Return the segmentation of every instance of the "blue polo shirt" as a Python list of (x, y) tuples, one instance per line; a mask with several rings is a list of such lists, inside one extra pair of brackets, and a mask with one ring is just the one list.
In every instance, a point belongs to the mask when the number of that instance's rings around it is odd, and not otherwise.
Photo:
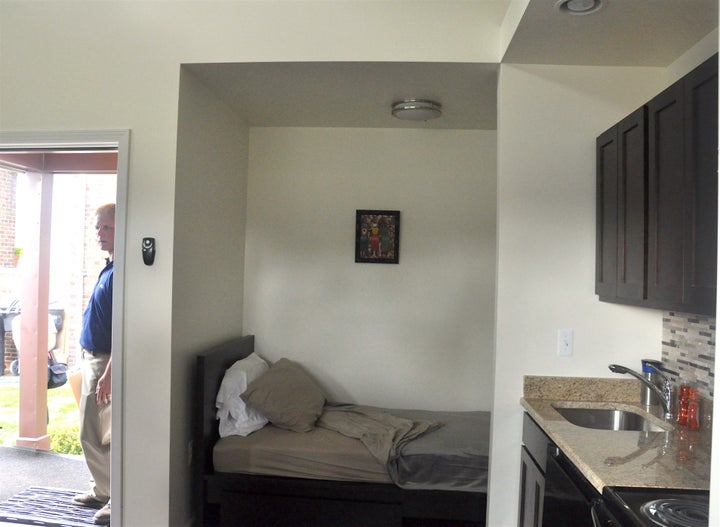
[(113, 282), (113, 262), (109, 260), (100, 274), (83, 316), (83, 321), (80, 336), (80, 344), (84, 349), (96, 352), (111, 353), (112, 331), (112, 304)]

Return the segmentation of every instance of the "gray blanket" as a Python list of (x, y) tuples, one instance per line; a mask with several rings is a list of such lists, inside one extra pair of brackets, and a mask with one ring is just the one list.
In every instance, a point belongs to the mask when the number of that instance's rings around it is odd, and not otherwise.
[(325, 428), (338, 432), (346, 436), (358, 439), (365, 445), (373, 456), (383, 465), (387, 465), (390, 460), (395, 458), (403, 445), (428, 431), (436, 429), (443, 424), (430, 421), (417, 421), (395, 416), (371, 407), (352, 405), (340, 405), (336, 406), (326, 406), (316, 425)]
[(360, 440), (380, 463), (386, 466), (389, 475), (393, 482), (402, 488), (459, 490), (479, 492), (485, 492), (487, 487), (490, 414), (484, 411), (468, 412), (441, 412), (414, 410), (398, 410), (352, 405), (327, 405), (317, 425)]

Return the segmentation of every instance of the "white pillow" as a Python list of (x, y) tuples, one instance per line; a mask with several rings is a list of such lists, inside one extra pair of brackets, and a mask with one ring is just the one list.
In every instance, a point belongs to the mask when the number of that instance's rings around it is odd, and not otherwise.
[(263, 375), (269, 368), (269, 364), (254, 352), (246, 358), (236, 361), (225, 373), (216, 398), (217, 417), (220, 421), (219, 426), (220, 437), (226, 437), (230, 435), (246, 436), (266, 425), (268, 421), (259, 411), (246, 405), (240, 396), (247, 388), (248, 384)]

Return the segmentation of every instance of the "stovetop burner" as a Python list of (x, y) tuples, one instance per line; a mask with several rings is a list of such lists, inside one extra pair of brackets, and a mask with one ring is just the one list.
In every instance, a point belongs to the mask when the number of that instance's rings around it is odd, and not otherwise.
[(707, 502), (690, 498), (662, 498), (647, 502), (640, 507), (640, 511), (648, 518), (660, 527), (707, 527), (709, 515), (709, 507)]
[(617, 523), (624, 527), (708, 527), (709, 521), (709, 490), (688, 489), (621, 487), (604, 487), (603, 492), (603, 498), (612, 515), (616, 517)]

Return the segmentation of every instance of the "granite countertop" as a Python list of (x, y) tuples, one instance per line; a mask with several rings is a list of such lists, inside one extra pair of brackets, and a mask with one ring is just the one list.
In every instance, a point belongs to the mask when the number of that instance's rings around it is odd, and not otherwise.
[[(521, 405), (594, 486), (601, 493), (604, 486), (621, 486), (666, 488), (709, 489), (710, 475), (711, 429), (709, 422), (712, 410), (704, 409), (699, 432), (679, 428), (673, 423), (664, 423), (662, 419), (647, 412), (640, 404), (640, 382), (634, 379), (609, 379), (526, 376)], [(589, 429), (571, 424), (556, 411), (553, 405), (569, 407), (612, 408), (628, 410), (642, 414), (652, 422), (667, 427), (668, 431), (616, 431)]]

